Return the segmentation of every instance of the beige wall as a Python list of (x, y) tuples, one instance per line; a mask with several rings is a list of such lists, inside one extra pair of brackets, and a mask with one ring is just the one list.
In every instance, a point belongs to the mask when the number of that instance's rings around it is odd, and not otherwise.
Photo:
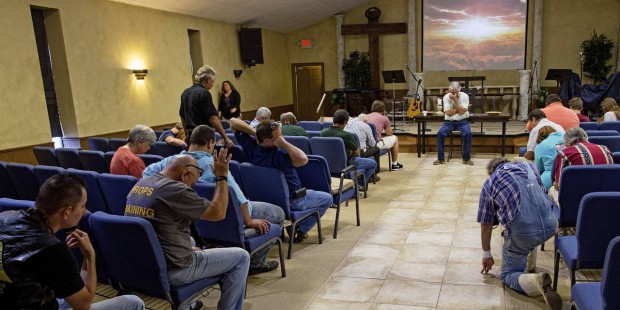
[[(66, 137), (83, 137), (126, 130), (138, 123), (154, 126), (178, 121), (179, 98), (182, 91), (192, 84), (187, 29), (200, 30), (204, 64), (212, 65), (218, 73), (216, 84), (211, 91), (216, 103), (222, 80), (231, 80), (242, 94), (242, 110), (255, 110), (261, 106), (276, 106), (292, 104), (288, 55), (285, 34), (263, 30), (264, 64), (245, 69), (241, 62), (236, 25), (116, 3), (105, 0), (10, 0), (1, 2), (0, 9), (6, 18), (1, 18), (0, 43), (0, 63), (4, 71), (0, 78), (0, 103), (2, 110), (0, 121), (6, 132), (10, 128), (20, 128), (19, 133), (6, 135), (0, 142), (0, 150), (45, 143), (51, 139), (30, 12), (30, 5), (57, 9), (60, 28), (51, 31), (60, 31), (65, 50), (66, 72), (55, 72), (61, 111)], [(147, 68), (149, 72), (144, 81), (136, 81), (131, 69)], [(233, 69), (244, 69), (243, 75), (237, 79), (233, 76)], [(62, 68), (62, 56), (52, 60)], [(56, 44), (50, 40), (50, 45), (53, 49)]]

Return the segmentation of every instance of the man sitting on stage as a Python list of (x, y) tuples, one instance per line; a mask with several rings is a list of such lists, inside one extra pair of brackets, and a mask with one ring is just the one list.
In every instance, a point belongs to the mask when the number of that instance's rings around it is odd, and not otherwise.
[(465, 93), (460, 91), (461, 87), (458, 82), (454, 81), (449, 84), (449, 91), (443, 98), (443, 108), (445, 115), (445, 121), (437, 134), (437, 141), (438, 159), (432, 163), (438, 165), (445, 163), (444, 156), (444, 143), (447, 135), (454, 130), (460, 130), (462, 138), (462, 148), (463, 164), (470, 165), (475, 164), (471, 160), (471, 153), (472, 135), (470, 126), (468, 121), (469, 115), (469, 96)]

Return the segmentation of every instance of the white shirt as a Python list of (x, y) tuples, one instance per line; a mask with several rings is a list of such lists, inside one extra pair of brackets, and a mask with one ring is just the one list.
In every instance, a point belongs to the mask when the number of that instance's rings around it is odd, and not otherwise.
[(540, 129), (541, 128), (545, 126), (550, 126), (556, 130), (556, 132), (560, 132), (564, 133), (565, 131), (562, 126), (555, 123), (551, 121), (546, 118), (542, 118), (539, 122), (532, 130), (530, 133), (527, 146), (527, 151), (532, 151), (533, 153), (537, 144), (538, 133)]
[(360, 148), (365, 151), (369, 147), (373, 147), (377, 144), (372, 134), (372, 130), (369, 125), (364, 122), (358, 118), (351, 118), (345, 127), (344, 130), (351, 133), (355, 133), (358, 136), (360, 144)]
[(450, 93), (446, 94), (443, 98), (443, 111), (445, 116), (445, 120), (453, 121), (457, 121), (469, 118), (468, 106), (469, 108), (469, 98), (467, 94), (463, 92), (459, 92), (459, 99), (460, 105), (467, 111), (461, 115), (457, 113), (451, 116), (445, 115), (446, 110), (455, 109), (456, 103), (449, 97)]
[(603, 121), (618, 121), (618, 120), (614, 112), (613, 111), (609, 111), (604, 114), (604, 118)]

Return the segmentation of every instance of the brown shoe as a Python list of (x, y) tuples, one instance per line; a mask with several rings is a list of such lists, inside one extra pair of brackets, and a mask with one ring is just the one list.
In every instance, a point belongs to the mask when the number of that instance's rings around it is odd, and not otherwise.
[(445, 163), (445, 160), (439, 160), (439, 159), (435, 161), (434, 160), (433, 165), (441, 165)]
[(463, 164), (470, 165), (474, 165), (474, 162), (470, 160), (463, 160)]

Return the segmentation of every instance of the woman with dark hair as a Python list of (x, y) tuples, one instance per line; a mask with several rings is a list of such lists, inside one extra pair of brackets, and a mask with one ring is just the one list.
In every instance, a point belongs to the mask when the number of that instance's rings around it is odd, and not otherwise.
[(221, 92), (218, 108), (219, 116), (221, 118), (229, 119), (234, 118), (240, 118), (240, 102), (241, 100), (239, 92), (236, 90), (234, 86), (230, 81), (227, 80), (222, 83)]

